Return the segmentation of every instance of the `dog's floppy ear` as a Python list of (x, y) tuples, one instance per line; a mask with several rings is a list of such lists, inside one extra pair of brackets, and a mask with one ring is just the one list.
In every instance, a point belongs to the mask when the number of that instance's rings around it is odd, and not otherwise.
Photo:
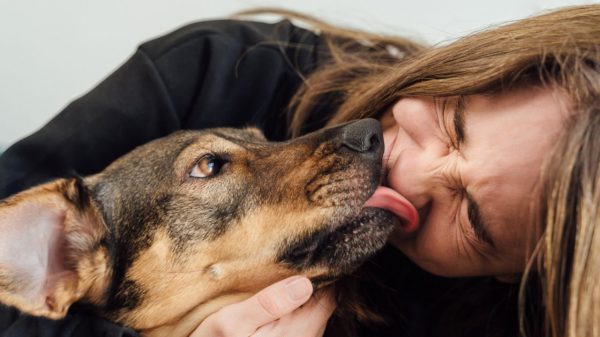
[(107, 282), (107, 252), (99, 244), (107, 231), (98, 210), (92, 203), (80, 178), (60, 180), (25, 191), (0, 203), (0, 302), (14, 306), (26, 313), (56, 319), (64, 317), (70, 305), (85, 296), (89, 298), (100, 297), (102, 284)]

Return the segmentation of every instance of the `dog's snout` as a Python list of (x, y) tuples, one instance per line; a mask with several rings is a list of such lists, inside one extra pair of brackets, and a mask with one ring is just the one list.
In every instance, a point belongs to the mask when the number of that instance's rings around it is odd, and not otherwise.
[(382, 132), (380, 124), (377, 120), (369, 118), (350, 123), (342, 127), (340, 131), (341, 133), (341, 137), (342, 145), (354, 151), (361, 153), (378, 153), (383, 145), (382, 138)]

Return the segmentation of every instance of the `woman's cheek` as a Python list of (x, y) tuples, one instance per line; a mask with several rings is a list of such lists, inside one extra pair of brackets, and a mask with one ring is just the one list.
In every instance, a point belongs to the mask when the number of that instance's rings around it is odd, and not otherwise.
[(419, 228), (415, 235), (404, 240), (396, 240), (391, 242), (421, 268), (433, 274), (441, 276), (463, 276), (472, 273), (468, 265), (464, 265), (467, 260), (464, 249), (468, 249), (468, 247), (461, 247), (459, 234), (455, 230), (455, 226), (448, 217), (449, 211), (442, 211), (433, 208), (423, 223), (421, 223)]
[(424, 269), (432, 273), (439, 275), (443, 275), (447, 274), (447, 268), (453, 264), (448, 264), (447, 258), (449, 257), (448, 248), (455, 237), (443, 235), (444, 230), (441, 228), (436, 228), (431, 223), (427, 223), (422, 226), (423, 227), (421, 231), (415, 238), (414, 244), (415, 262)]
[(391, 242), (412, 261), (421, 268), (426, 271), (435, 275), (444, 276), (450, 276), (451, 272), (449, 269), (452, 265), (440, 258), (440, 254), (437, 253), (435, 249), (431, 249), (428, 245), (421, 245), (418, 239), (412, 242), (408, 242), (407, 240), (403, 240), (397, 243)]

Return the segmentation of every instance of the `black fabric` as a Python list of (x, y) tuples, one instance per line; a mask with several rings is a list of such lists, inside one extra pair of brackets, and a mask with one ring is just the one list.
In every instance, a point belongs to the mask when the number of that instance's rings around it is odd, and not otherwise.
[(198, 129), (223, 126), (237, 127), (251, 125), (262, 127), (269, 139), (280, 140), (285, 137), (285, 107), (301, 82), (300, 73), (309, 73), (317, 63), (319, 38), (310, 32), (298, 28), (285, 21), (275, 24), (232, 21), (213, 21), (193, 24), (141, 45), (130, 59), (89, 93), (71, 103), (42, 129), (10, 147), (0, 158), (0, 198), (6, 197), (33, 185), (55, 178), (71, 174), (87, 175), (100, 171), (114, 160), (137, 146), (180, 129)]
[[(327, 55), (320, 37), (284, 21), (274, 24), (234, 21), (213, 21), (188, 25), (172, 33), (141, 45), (127, 62), (87, 94), (71, 103), (42, 129), (13, 145), (0, 158), (0, 199), (54, 178), (76, 174), (83, 176), (99, 172), (110, 163), (137, 146), (180, 129), (198, 129), (223, 126), (234, 127), (253, 125), (261, 127), (270, 140), (281, 140), (286, 138), (286, 106), (306, 75), (325, 62)], [(509, 298), (508, 287), (489, 280), (447, 280), (429, 275), (414, 266), (394, 249), (387, 249), (366, 265), (366, 273), (360, 284), (369, 296), (366, 300), (384, 312), (394, 312), (400, 315), (387, 315), (387, 324), (357, 327), (361, 336), (510, 336), (515, 329), (512, 319), (507, 325), (504, 316), (513, 314), (513, 302), (504, 305), (499, 316), (495, 306)], [(5, 337), (76, 337), (91, 336), (122, 337), (136, 336), (135, 332), (113, 324), (83, 310), (72, 309), (65, 320), (53, 321), (21, 315), (13, 309), (0, 307), (0, 334)], [(328, 109), (327, 102), (323, 102), (306, 130), (321, 127)], [(371, 282), (369, 271), (383, 276)], [(457, 309), (457, 302), (465, 305)]]
[(3, 337), (74, 337), (78, 336), (95, 337), (136, 337), (139, 335), (134, 331), (125, 327), (121, 327), (89, 313), (77, 311), (70, 312), (66, 318), (62, 320), (56, 321), (28, 316), (19, 314), (15, 309), (9, 308), (2, 308), (0, 315), (0, 331)]
[(517, 313), (518, 285), (501, 283), (492, 278), (445, 278), (429, 274), (418, 267), (396, 249), (388, 246), (367, 262), (351, 278), (358, 280), (357, 292), (363, 295), (362, 302), (386, 320), (381, 324), (359, 324), (357, 336), (364, 337), (374, 336), (381, 337), (449, 337), (453, 336), (468, 337), (518, 337), (518, 317)]

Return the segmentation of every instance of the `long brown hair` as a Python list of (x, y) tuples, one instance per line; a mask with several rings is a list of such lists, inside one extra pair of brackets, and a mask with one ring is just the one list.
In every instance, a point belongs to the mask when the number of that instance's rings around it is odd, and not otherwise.
[[(542, 222), (543, 231), (533, 266), (526, 274), (535, 273), (541, 284), (541, 335), (556, 337), (600, 336), (600, 227), (600, 126), (600, 4), (564, 8), (475, 33), (444, 46), (428, 48), (404, 39), (342, 29), (303, 15), (279, 10), (268, 10), (306, 21), (321, 31), (331, 54), (328, 62), (310, 75), (290, 103), (290, 135), (296, 136), (304, 132), (307, 124), (325, 100), (336, 109), (326, 116), (328, 125), (365, 117), (377, 117), (401, 97), (412, 96), (448, 97), (497, 92), (525, 84), (548, 85), (564, 92), (569, 98), (572, 116), (565, 124), (556, 146), (541, 171), (543, 188), (535, 217)], [(530, 286), (529, 279), (523, 279), (522, 288)], [(521, 333), (527, 334), (524, 323)]]
[(540, 202), (542, 219), (546, 226), (541, 247), (542, 251), (538, 263), (539, 269), (543, 271), (541, 277), (546, 315), (546, 326), (547, 336), (600, 336), (600, 227), (600, 111), (600, 100), (598, 96), (600, 85), (600, 77), (598, 63), (580, 64), (580, 80), (586, 81), (582, 89), (589, 92), (577, 102), (577, 113), (568, 123), (552, 155), (548, 158), (545, 170), (545, 185)]

